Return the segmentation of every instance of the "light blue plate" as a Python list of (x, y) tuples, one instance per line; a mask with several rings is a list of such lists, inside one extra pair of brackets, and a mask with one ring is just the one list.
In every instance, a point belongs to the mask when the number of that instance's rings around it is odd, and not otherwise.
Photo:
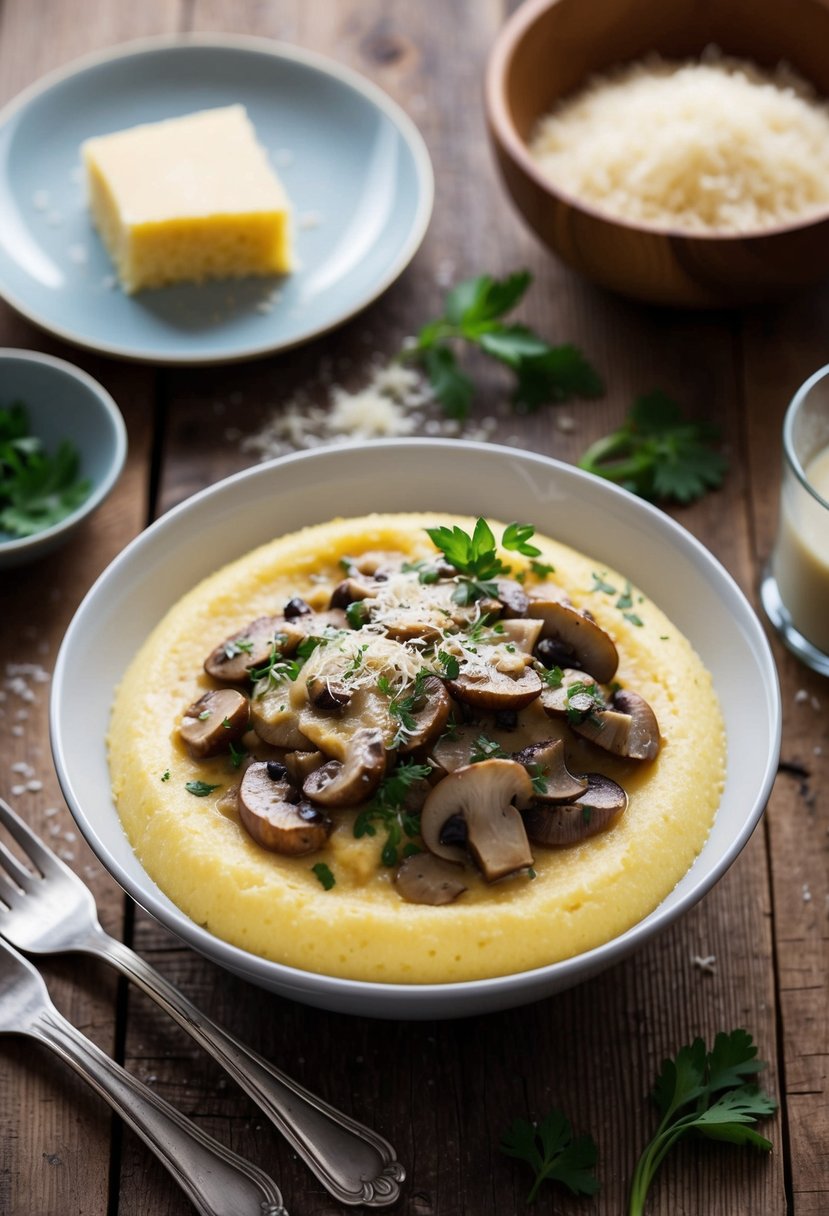
[[(295, 345), (336, 326), (373, 301), (405, 268), (422, 240), (432, 209), (433, 177), (427, 150), (413, 122), (382, 91), (356, 74), (306, 51), (257, 38), (197, 36), (134, 42), (80, 61), (38, 82), (0, 113), (0, 294), (26, 318), (66, 340), (114, 356), (167, 364), (202, 364), (242, 360)], [(93, 227), (86, 207), (78, 148), (84, 139), (146, 122), (239, 102), (244, 105), (293, 203), (298, 270), (286, 279), (255, 278), (170, 287), (126, 296), (115, 283), (112, 266)]]

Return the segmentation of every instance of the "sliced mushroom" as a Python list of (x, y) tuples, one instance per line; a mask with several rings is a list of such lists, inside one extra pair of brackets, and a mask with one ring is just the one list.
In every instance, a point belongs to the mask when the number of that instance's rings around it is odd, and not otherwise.
[(313, 750), (313, 743), (301, 730), (290, 699), (290, 690), (284, 683), (268, 687), (260, 693), (256, 688), (251, 701), (250, 724), (261, 740), (274, 746), (294, 750)]
[(452, 706), (452, 701), (441, 679), (436, 676), (430, 676), (422, 682), (422, 702), (415, 705), (412, 715), (415, 724), (413, 729), (407, 732), (405, 737), (397, 749), (400, 755), (409, 755), (414, 752), (427, 750), (435, 743), (445, 728)]
[(323, 754), (317, 750), (310, 751), (294, 750), (286, 753), (283, 758), (283, 762), (292, 783), (298, 787), (302, 786), (307, 777), (325, 762)]
[(316, 803), (331, 807), (354, 806), (364, 802), (373, 794), (385, 774), (387, 755), (383, 736), (379, 730), (369, 728), (358, 731), (352, 740), (346, 761), (332, 760), (319, 767), (306, 778), (303, 787), (304, 794)]
[(337, 585), (331, 595), (329, 605), (330, 609), (344, 609), (356, 601), (362, 601), (376, 596), (377, 590), (376, 585), (369, 579), (350, 576)]
[(629, 690), (618, 690), (611, 699), (611, 708), (598, 711), (580, 723), (571, 725), (575, 732), (613, 754), (636, 760), (648, 761), (654, 759), (660, 750), (661, 743), (659, 727), (652, 709), (642, 696)]
[(283, 654), (294, 650), (304, 635), (293, 623), (287, 623), (284, 617), (260, 617), (228, 638), (213, 650), (205, 661), (204, 666), (206, 673), (222, 682), (235, 684), (248, 682), (250, 669), (267, 663), (271, 655), (275, 639), (279, 639), (278, 648)]
[(323, 712), (340, 713), (347, 707), (351, 699), (352, 692), (343, 681), (318, 677), (311, 677), (307, 682), (309, 700), (315, 707)]
[(250, 715), (250, 708), (248, 698), (234, 689), (224, 688), (207, 692), (186, 709), (179, 730), (180, 736), (191, 756), (198, 759), (216, 755), (227, 750), (230, 743), (239, 740), (247, 729)]
[(580, 797), (588, 789), (588, 781), (586, 777), (577, 777), (570, 773), (566, 765), (563, 739), (552, 739), (531, 745), (514, 754), (512, 758), (525, 766), (531, 778), (541, 778), (533, 782), (533, 802), (549, 803), (568, 802)]
[(497, 595), (502, 607), (501, 615), (504, 619), (525, 617), (529, 604), (529, 598), (522, 585), (513, 579), (497, 579)]
[(458, 769), (443, 779), (433, 788), (424, 805), (421, 816), (421, 834), (426, 847), (437, 856), (449, 861), (464, 861), (464, 850), (456, 845), (442, 843), (442, 833), (449, 820), (458, 815), (465, 822), (467, 847), (487, 881), (494, 881), (532, 864), (532, 855), (520, 813), (513, 804), (514, 800), (524, 802), (532, 799), (532, 783), (524, 767), (515, 761), (506, 759), (492, 759)]
[(406, 559), (402, 553), (397, 551), (369, 550), (355, 558), (348, 558), (349, 573), (354, 572), (372, 577), (385, 576), (398, 570)]
[(562, 682), (558, 687), (544, 686), (540, 700), (545, 712), (552, 717), (566, 718), (570, 724), (581, 721), (598, 710), (605, 708), (604, 697), (595, 679), (586, 672), (565, 666), (562, 670)]
[(537, 672), (526, 665), (517, 678), (490, 667), (481, 670), (463, 671), (447, 685), (453, 696), (478, 710), (500, 711), (506, 709), (522, 709), (541, 694), (542, 682)]
[(606, 830), (614, 824), (627, 808), (629, 796), (616, 782), (600, 774), (588, 774), (588, 787), (585, 793), (574, 802), (555, 805), (534, 801), (531, 807), (523, 812), (527, 835), (536, 843), (549, 846), (563, 846), (572, 845)]
[(312, 852), (324, 846), (333, 825), (326, 815), (308, 802), (302, 801), (297, 790), (288, 782), (284, 766), (264, 761), (251, 764), (243, 777), (238, 793), (238, 810), (243, 825), (253, 838), (264, 847), (288, 855), (297, 856)]
[(579, 667), (588, 672), (601, 684), (611, 681), (618, 665), (618, 652), (612, 639), (595, 621), (588, 611), (577, 609), (566, 600), (553, 598), (545, 599), (530, 597), (528, 616), (543, 620), (543, 638), (552, 637), (571, 657), (569, 665)]
[(408, 902), (438, 906), (450, 903), (467, 889), (459, 873), (457, 864), (448, 862), (428, 852), (420, 852), (405, 859), (399, 867), (395, 876), (395, 884), (402, 897)]
[(516, 617), (499, 622), (501, 640), (516, 647), (520, 652), (526, 655), (531, 655), (538, 641), (544, 624), (541, 620)]
[(283, 614), (286, 620), (291, 620), (297, 617), (310, 614), (314, 611), (311, 606), (302, 597), (292, 597), (286, 604), (283, 610)]

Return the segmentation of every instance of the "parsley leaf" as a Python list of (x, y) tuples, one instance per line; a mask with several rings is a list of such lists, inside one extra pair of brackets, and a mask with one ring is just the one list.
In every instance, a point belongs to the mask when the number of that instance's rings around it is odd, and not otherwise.
[(493, 758), (509, 758), (509, 753), (504, 750), (498, 742), (481, 733), (474, 741), (473, 747), (469, 759), (470, 764), (478, 763)]
[[(471, 603), (478, 599), (498, 596), (497, 577), (511, 573), (510, 567), (498, 557), (496, 537), (486, 520), (478, 517), (471, 535), (458, 526), (426, 528), (426, 532), (435, 545), (458, 572), (462, 579), (453, 595), (453, 600), (462, 605)], [(511, 523), (504, 529), (501, 544), (505, 548), (533, 558), (541, 551), (529, 543), (535, 530), (531, 524)]]
[[(376, 836), (378, 823), (386, 832), (386, 840), (380, 857), (385, 866), (392, 867), (397, 864), (400, 845), (404, 834), (411, 840), (419, 836), (420, 828), (419, 814), (405, 811), (404, 804), (410, 788), (420, 781), (426, 780), (432, 772), (431, 765), (401, 762), (378, 788), (373, 799), (356, 817), (353, 828), (353, 837)], [(406, 845), (403, 849), (404, 855), (417, 850)]]
[(773, 1145), (750, 1125), (773, 1114), (777, 1107), (776, 1101), (753, 1085), (753, 1079), (766, 1065), (757, 1059), (757, 1049), (748, 1033), (741, 1028), (717, 1035), (713, 1047), (709, 1052), (702, 1038), (680, 1048), (675, 1057), (664, 1061), (651, 1095), (662, 1118), (656, 1133), (639, 1158), (631, 1184), (629, 1216), (642, 1216), (648, 1191), (665, 1156), (681, 1137), (692, 1131), (708, 1138), (740, 1145), (748, 1144), (767, 1152)]
[(462, 281), (447, 294), (442, 315), (421, 329), (413, 346), (405, 351), (401, 357), (418, 361), (426, 371), (435, 394), (448, 416), (458, 419), (467, 417), (474, 394), (474, 383), (460, 368), (453, 347), (460, 341), (470, 343), (515, 372), (516, 384), (513, 401), (518, 409), (532, 410), (549, 401), (561, 401), (574, 396), (593, 397), (604, 391), (601, 379), (579, 351), (568, 345), (553, 347), (523, 323), (504, 323), (503, 317), (520, 303), (532, 280), (528, 271), (519, 271), (499, 280), (487, 275)]
[(326, 891), (332, 889), (335, 885), (336, 881), (335, 877), (327, 864), (322, 862), (319, 862), (310, 868)]
[(76, 448), (67, 439), (60, 443), (53, 456), (46, 452), (40, 439), (30, 434), (28, 413), (23, 403), (15, 402), (7, 409), (0, 409), (0, 528), (16, 538), (31, 536), (62, 521), (84, 502), (91, 490), (91, 481), (79, 477), (80, 461)]
[(534, 1174), (533, 1185), (527, 1197), (527, 1203), (533, 1203), (544, 1180), (558, 1181), (575, 1195), (594, 1195), (599, 1189), (600, 1184), (594, 1173), (597, 1151), (595, 1143), (589, 1135), (573, 1138), (570, 1122), (560, 1110), (554, 1109), (537, 1125), (524, 1119), (516, 1119), (503, 1135), (500, 1148), (504, 1154), (526, 1162)]
[(221, 787), (217, 784), (210, 784), (200, 780), (190, 781), (185, 783), (185, 789), (191, 794), (198, 797), (204, 797), (210, 794), (214, 790)]
[(686, 419), (675, 402), (662, 391), (637, 397), (622, 427), (592, 444), (578, 462), (581, 468), (615, 482), (645, 498), (676, 501), (687, 504), (701, 497), (709, 490), (720, 486), (728, 467), (727, 457), (710, 446), (718, 433), (716, 428)]

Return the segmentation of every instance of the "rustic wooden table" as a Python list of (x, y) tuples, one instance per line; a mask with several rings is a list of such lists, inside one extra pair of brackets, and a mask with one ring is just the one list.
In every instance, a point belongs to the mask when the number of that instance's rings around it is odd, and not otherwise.
[[(781, 418), (792, 391), (829, 355), (829, 290), (744, 313), (675, 313), (638, 306), (594, 290), (552, 260), (523, 229), (496, 180), (481, 111), (484, 57), (508, 5), (471, 0), (414, 4), (398, 0), (286, 0), (277, 5), (241, 0), (148, 0), (90, 5), (78, 0), (0, 0), (0, 101), (81, 53), (140, 36), (189, 30), (255, 32), (325, 52), (374, 79), (409, 111), (425, 135), (436, 169), (437, 197), (430, 233), (411, 267), (379, 303), (338, 332), (291, 353), (246, 365), (190, 371), (126, 365), (63, 346), (0, 306), (0, 345), (46, 350), (76, 362), (102, 381), (120, 404), (129, 426), (130, 462), (114, 496), (60, 555), (0, 579), (0, 791), (60, 850), (94, 890), (106, 928), (130, 942), (210, 1014), (328, 1099), (389, 1135), (410, 1172), (399, 1209), (414, 1216), (503, 1216), (523, 1210), (528, 1178), (496, 1148), (506, 1122), (559, 1105), (598, 1140), (603, 1191), (594, 1201), (571, 1201), (548, 1187), (537, 1211), (621, 1213), (635, 1156), (654, 1126), (647, 1095), (660, 1060), (689, 1038), (740, 1025), (752, 1031), (769, 1063), (767, 1085), (781, 1100), (769, 1158), (726, 1146), (685, 1146), (667, 1166), (652, 1198), (652, 1213), (767, 1216), (829, 1213), (829, 970), (826, 941), (829, 900), (829, 686), (774, 644), (784, 693), (784, 762), (764, 821), (734, 867), (700, 906), (634, 957), (578, 989), (531, 1007), (475, 1020), (434, 1024), (378, 1023), (309, 1010), (253, 989), (193, 954), (128, 902), (85, 846), (61, 800), (50, 757), (47, 725), (48, 679), (65, 626), (95, 576), (145, 524), (199, 488), (250, 463), (240, 443), (331, 358), (341, 380), (357, 384), (372, 352), (390, 352), (440, 305), (444, 278), (530, 267), (535, 277), (525, 317), (550, 339), (577, 341), (600, 367), (609, 386), (604, 399), (519, 419), (510, 415), (500, 378), (483, 375), (478, 410), (497, 417), (499, 438), (568, 460), (620, 422), (634, 394), (658, 385), (673, 393), (694, 416), (721, 424), (732, 467), (723, 489), (675, 516), (717, 555), (752, 599), (775, 530)], [(9, 1038), (0, 1042), (0, 1213), (21, 1216), (177, 1216), (189, 1207), (161, 1167), (82, 1084), (38, 1048)], [(252, 1105), (171, 1022), (103, 966), (63, 959), (42, 963), (58, 1007), (104, 1048), (219, 1139), (262, 1164), (279, 1180), (294, 1216), (312, 1216), (339, 1210)], [(709, 973), (692, 961), (709, 955), (717, 960)]]

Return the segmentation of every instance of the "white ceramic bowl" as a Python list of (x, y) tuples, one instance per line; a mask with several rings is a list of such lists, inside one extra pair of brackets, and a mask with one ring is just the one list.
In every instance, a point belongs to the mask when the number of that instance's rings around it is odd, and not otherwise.
[(127, 452), (127, 435), (122, 415), (109, 393), (85, 371), (63, 360), (34, 351), (2, 347), (0, 351), (0, 406), (7, 408), (16, 401), (22, 402), (27, 410), (31, 433), (42, 441), (46, 452), (54, 454), (62, 440), (70, 440), (78, 453), (80, 464), (79, 476), (90, 481), (90, 491), (86, 499), (73, 511), (59, 522), (28, 537), (13, 537), (0, 529), (0, 569), (6, 569), (42, 558), (63, 544), (71, 534), (103, 501), (115, 485), (122, 470)]
[[(190, 945), (229, 970), (275, 993), (329, 1009), (364, 1015), (403, 1018), (463, 1016), (518, 1005), (565, 989), (619, 960), (676, 919), (706, 893), (737, 857), (762, 814), (778, 764), (781, 718), (778, 680), (768, 644), (753, 610), (729, 575), (702, 545), (661, 511), (600, 479), (547, 458), (497, 446), (439, 440), (381, 442), (302, 453), (245, 471), (189, 499), (142, 534), (110, 565), (85, 598), (67, 632), (57, 660), (51, 700), (52, 747), (61, 785), (78, 825), (105, 866), (137, 902)], [(341, 515), (425, 509), (521, 520), (619, 569), (667, 612), (711, 669), (724, 713), (728, 740), (728, 774), (722, 802), (708, 841), (691, 869), (658, 908), (623, 935), (589, 952), (548, 966), (493, 979), (442, 985), (397, 985), (332, 978), (267, 961), (217, 939), (183, 914), (143, 871), (124, 834), (111, 799), (104, 742), (114, 688), (148, 632), (184, 592), (210, 571), (276, 535)]]

